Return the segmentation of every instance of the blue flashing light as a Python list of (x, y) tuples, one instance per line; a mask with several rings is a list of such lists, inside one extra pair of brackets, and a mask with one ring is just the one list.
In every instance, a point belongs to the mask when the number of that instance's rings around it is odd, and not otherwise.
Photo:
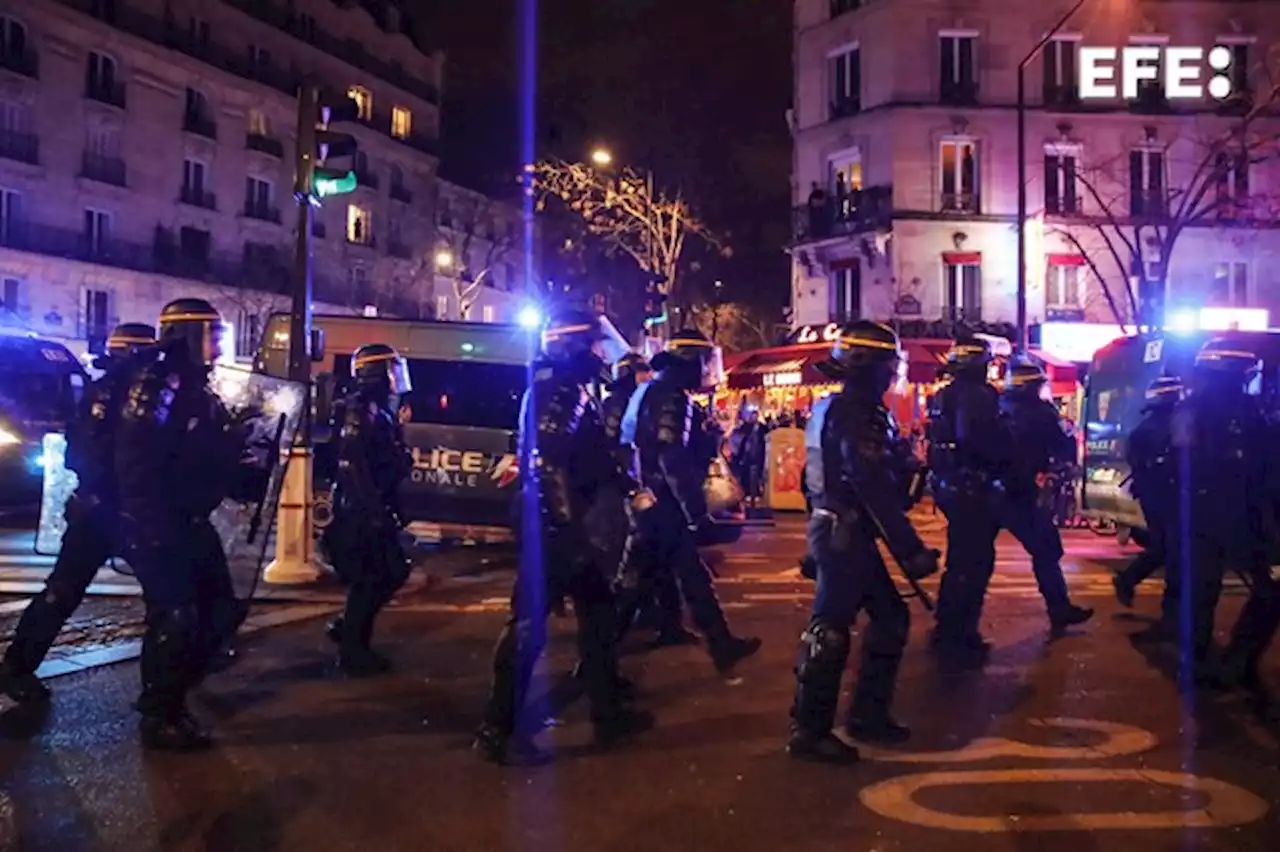
[(475, 348), (474, 344), (469, 342), (465, 342), (461, 344), (461, 351), (465, 353), (472, 353)]
[(540, 311), (536, 308), (530, 306), (522, 309), (517, 316), (517, 321), (520, 326), (526, 329), (536, 329), (540, 327), (542, 323), (542, 316)]

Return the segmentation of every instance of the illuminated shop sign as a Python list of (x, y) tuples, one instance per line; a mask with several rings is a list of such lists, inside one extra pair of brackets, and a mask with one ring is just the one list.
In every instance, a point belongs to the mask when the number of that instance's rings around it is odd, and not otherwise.
[(831, 323), (824, 325), (811, 325), (799, 327), (795, 335), (795, 343), (800, 344), (806, 344), (822, 342), (834, 343), (837, 338), (841, 327), (839, 323)]
[(787, 387), (798, 386), (802, 384), (802, 375), (801, 371), (786, 371), (788, 372), (765, 373), (762, 377), (764, 387)]

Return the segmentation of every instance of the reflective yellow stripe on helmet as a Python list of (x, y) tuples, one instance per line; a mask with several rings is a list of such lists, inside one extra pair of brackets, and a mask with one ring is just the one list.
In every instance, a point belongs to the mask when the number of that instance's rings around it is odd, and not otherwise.
[(710, 341), (700, 340), (690, 340), (682, 339), (680, 340), (669, 340), (666, 344), (665, 349), (670, 350), (681, 348), (714, 348), (714, 344)]
[(107, 346), (134, 345), (132, 344), (143, 345), (155, 343), (156, 342), (153, 338), (137, 337), (113, 336), (107, 339)]
[(558, 328), (548, 329), (543, 332), (543, 340), (556, 339), (561, 336), (593, 330), (596, 326), (592, 324), (579, 324), (577, 325), (563, 326)]
[(162, 324), (177, 322), (198, 321), (216, 321), (221, 320), (221, 316), (214, 313), (188, 313), (163, 316), (159, 317), (159, 323)]
[(838, 339), (841, 345), (852, 347), (877, 349), (888, 351), (897, 351), (899, 348), (895, 343), (867, 338), (849, 336), (845, 336)]
[(398, 354), (394, 353), (384, 353), (364, 356), (355, 359), (354, 366), (358, 368), (374, 363), (398, 359)]
[(1254, 353), (1246, 351), (1236, 350), (1204, 350), (1199, 353), (1198, 357), (1201, 358), (1219, 360), (1227, 358), (1233, 358), (1253, 360), (1258, 360), (1258, 356)]

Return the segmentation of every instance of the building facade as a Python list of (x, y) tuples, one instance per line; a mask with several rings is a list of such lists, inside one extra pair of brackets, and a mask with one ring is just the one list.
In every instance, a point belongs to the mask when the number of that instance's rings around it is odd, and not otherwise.
[(298, 84), (306, 77), (320, 82), (328, 101), (355, 100), (355, 116), (333, 127), (357, 138), (357, 190), (327, 199), (313, 213), (314, 298), (316, 311), (376, 310), (414, 316), (430, 299), (413, 286), (414, 258), (433, 238), (442, 55), (415, 46), (394, 3), (310, 0), (0, 0), (0, 324), (64, 339), (79, 351), (96, 348), (117, 321), (154, 321), (163, 303), (180, 295), (209, 297), (236, 326), (240, 354), (252, 350), (267, 313), (287, 307), (298, 213), (293, 194)]
[[(1280, 313), (1280, 234), (1271, 224), (1280, 187), (1280, 157), (1260, 139), (1275, 138), (1277, 123), (1260, 110), (1270, 91), (1265, 65), (1280, 28), (1280, 4), (1194, 0), (1183, 3), (1089, 0), (1025, 67), (1026, 147), (1019, 152), (1016, 133), (1017, 67), (1068, 9), (1006, 0), (796, 0), (795, 53), (792, 285), (793, 323), (798, 326), (859, 317), (1009, 323), (1016, 319), (1018, 161), (1026, 158), (1028, 320), (1113, 321), (1112, 300), (1123, 315), (1133, 316), (1133, 302), (1148, 297), (1164, 311), (1180, 306), (1264, 307)], [(1142, 87), (1135, 101), (1080, 102), (1076, 64), (1080, 45), (1120, 47), (1127, 44), (1225, 46), (1231, 50), (1233, 88), (1253, 98), (1170, 104), (1158, 86)]]
[[(535, 234), (529, 245), (531, 256), (527, 268), (524, 229), (525, 217), (520, 205), (496, 200), (476, 191), (443, 179), (438, 182), (439, 195), (436, 204), (436, 236), (430, 262), (434, 269), (432, 284), (432, 314), (439, 319), (515, 323), (536, 285), (535, 270), (539, 268), (538, 255), (539, 238)], [(531, 227), (541, 228), (535, 218), (530, 217)]]

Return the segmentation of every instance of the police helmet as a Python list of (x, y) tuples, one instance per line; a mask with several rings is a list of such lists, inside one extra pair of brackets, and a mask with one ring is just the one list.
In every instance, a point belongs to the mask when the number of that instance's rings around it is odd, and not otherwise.
[(641, 354), (634, 352), (628, 352), (615, 362), (612, 367), (612, 379), (614, 383), (637, 382), (643, 381), (646, 376), (652, 371), (648, 362)]
[(380, 389), (384, 387), (394, 394), (401, 395), (411, 392), (412, 386), (406, 361), (392, 346), (381, 343), (369, 343), (361, 346), (353, 353), (351, 363), (351, 374), (358, 386)]
[(159, 343), (168, 345), (181, 343), (186, 345), (186, 355), (194, 362), (211, 365), (221, 359), (223, 355), (231, 351), (226, 340), (227, 328), (219, 311), (208, 301), (198, 298), (182, 298), (170, 302), (163, 307), (159, 319)]
[(1048, 377), (1041, 365), (1029, 358), (1021, 357), (1011, 359), (1006, 369), (1005, 382), (1006, 390), (1018, 392), (1024, 390), (1039, 393), (1048, 381)]
[(574, 364), (584, 370), (584, 377), (595, 378), (610, 364), (622, 358), (628, 351), (626, 341), (606, 317), (575, 309), (569, 309), (551, 314), (545, 325), (541, 337), (543, 355), (549, 360)]
[(993, 358), (993, 352), (989, 342), (980, 337), (966, 333), (957, 335), (947, 355), (947, 362), (952, 375), (980, 375), (985, 378), (987, 369)]
[(895, 331), (888, 325), (868, 320), (859, 320), (844, 325), (838, 333), (829, 360), (819, 368), (830, 377), (847, 379), (855, 376), (867, 374), (875, 377), (875, 384), (882, 385), (880, 392), (886, 392), (895, 378), (900, 378), (901, 371), (905, 363), (899, 339)]
[(157, 341), (156, 329), (152, 326), (144, 323), (123, 323), (116, 326), (111, 332), (106, 341), (106, 353), (113, 357), (124, 357), (135, 353), (143, 347), (154, 345)]
[(1197, 354), (1195, 362), (1195, 372), (1202, 381), (1217, 385), (1236, 384), (1253, 392), (1253, 386), (1261, 374), (1262, 365), (1259, 356), (1250, 348), (1240, 341), (1227, 338), (1216, 338), (1206, 342)]
[(667, 341), (662, 352), (655, 356), (652, 361), (653, 369), (673, 374), (688, 389), (710, 388), (722, 383), (724, 372), (719, 350), (706, 335), (695, 329), (683, 329), (673, 334)]
[(1163, 375), (1152, 381), (1146, 390), (1145, 397), (1146, 401), (1153, 404), (1172, 403), (1179, 401), (1183, 397), (1184, 385), (1180, 378), (1173, 376)]

